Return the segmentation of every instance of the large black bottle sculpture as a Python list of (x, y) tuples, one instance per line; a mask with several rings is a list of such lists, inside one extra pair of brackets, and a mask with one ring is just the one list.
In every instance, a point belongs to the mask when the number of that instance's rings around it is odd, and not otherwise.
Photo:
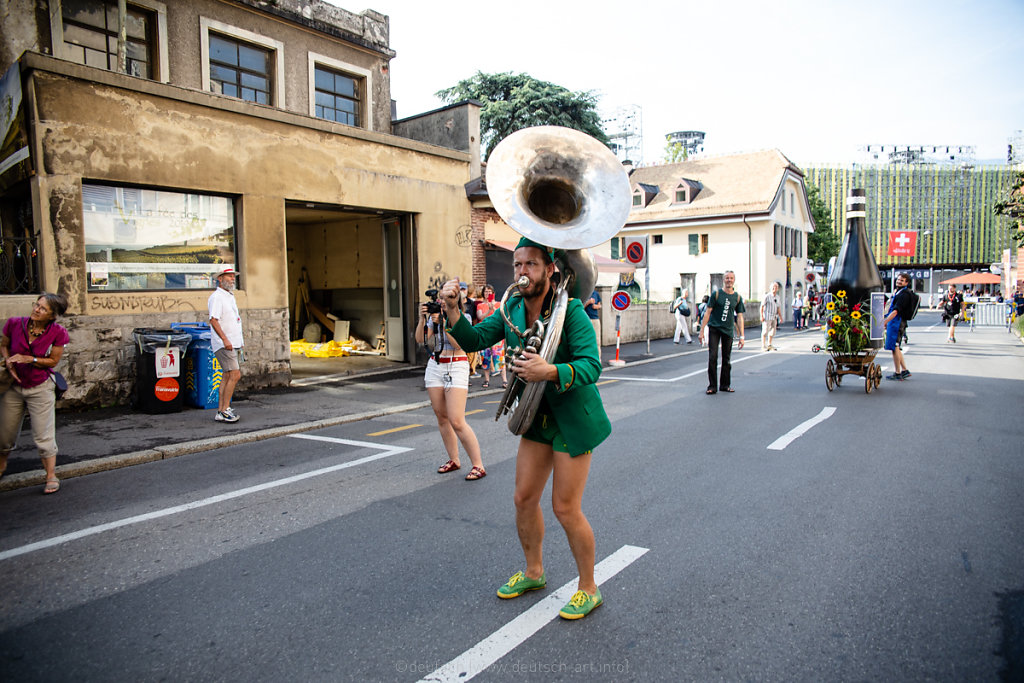
[[(846, 231), (829, 282), (828, 291), (833, 294), (844, 290), (850, 306), (860, 302), (863, 310), (870, 310), (870, 293), (884, 291), (884, 286), (880, 276), (876, 261), (868, 243), (865, 224), (866, 206), (866, 194), (864, 189), (851, 189), (847, 202)], [(868, 345), (873, 348), (881, 348), (882, 340), (872, 340)], [(875, 317), (884, 316), (884, 311), (870, 311)]]

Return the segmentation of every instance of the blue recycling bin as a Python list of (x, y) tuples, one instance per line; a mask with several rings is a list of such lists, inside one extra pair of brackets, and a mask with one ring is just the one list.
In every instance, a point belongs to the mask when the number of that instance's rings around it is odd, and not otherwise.
[(171, 328), (191, 337), (184, 363), (185, 377), (185, 388), (183, 398), (186, 405), (204, 409), (216, 409), (219, 404), (219, 390), (222, 377), (222, 370), (212, 350), (211, 343), (212, 328), (209, 324), (198, 322), (192, 323), (172, 323)]

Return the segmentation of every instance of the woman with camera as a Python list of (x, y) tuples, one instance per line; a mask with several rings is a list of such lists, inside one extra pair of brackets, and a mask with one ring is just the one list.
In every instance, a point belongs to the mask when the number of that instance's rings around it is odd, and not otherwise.
[[(449, 459), (437, 471), (443, 474), (460, 469), (459, 441), (461, 443), (473, 466), (464, 479), (472, 481), (487, 476), (483, 465), (478, 441), (465, 416), (470, 371), (467, 353), (444, 331), (446, 326), (441, 311), (441, 305), (436, 301), (421, 304), (415, 332), (416, 344), (424, 344), (431, 354), (425, 372), (425, 383), (432, 408), (436, 417), (441, 437)], [(436, 289), (427, 293), (436, 298)]]
[(13, 383), (0, 399), (0, 477), (6, 468), (9, 453), (14, 447), (26, 407), (29, 413), (33, 437), (45, 471), (44, 494), (56, 493), (61, 486), (55, 472), (57, 449), (55, 437), (55, 384), (52, 378), (52, 370), (59, 362), (70, 337), (67, 330), (55, 322), (67, 309), (67, 299), (60, 294), (44, 293), (34, 302), (30, 316), (9, 318), (4, 325), (0, 347), (4, 363)]

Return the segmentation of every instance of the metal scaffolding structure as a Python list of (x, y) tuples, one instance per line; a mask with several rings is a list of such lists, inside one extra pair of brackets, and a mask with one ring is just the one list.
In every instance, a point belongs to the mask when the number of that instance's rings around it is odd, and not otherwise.
[(639, 166), (643, 163), (642, 110), (638, 104), (620, 106), (609, 112), (603, 117), (602, 126), (606, 132), (612, 144), (612, 150), (620, 161), (630, 161)]

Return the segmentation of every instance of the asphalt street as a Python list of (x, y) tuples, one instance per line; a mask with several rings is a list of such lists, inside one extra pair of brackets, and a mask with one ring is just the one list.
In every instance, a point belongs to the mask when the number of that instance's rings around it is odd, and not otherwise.
[(831, 393), (824, 385), (825, 354), (810, 352), (820, 333), (784, 336), (777, 352), (761, 353), (756, 342), (734, 355), (734, 394), (704, 395), (706, 353), (695, 345), (603, 374), (600, 387), (614, 430), (594, 456), (584, 507), (597, 536), (604, 605), (580, 622), (565, 622), (555, 616), (577, 577), (564, 535), (545, 502), (547, 589), (503, 602), (493, 592), (522, 565), (511, 503), (516, 438), (493, 419), (497, 394), (470, 397), (470, 420), (481, 442), (488, 476), (477, 482), (434, 472), (445, 459), (429, 408), (423, 406), (74, 478), (54, 497), (28, 487), (2, 493), (0, 661), (6, 680), (212, 681), (621, 680), (1016, 680), (1024, 676), (1024, 520), (1021, 404), (1024, 399), (1024, 346), (1000, 328), (960, 332), (958, 345), (946, 344), (934, 314), (923, 312), (911, 329), (907, 360), (914, 377), (865, 393), (863, 380), (850, 375)]

